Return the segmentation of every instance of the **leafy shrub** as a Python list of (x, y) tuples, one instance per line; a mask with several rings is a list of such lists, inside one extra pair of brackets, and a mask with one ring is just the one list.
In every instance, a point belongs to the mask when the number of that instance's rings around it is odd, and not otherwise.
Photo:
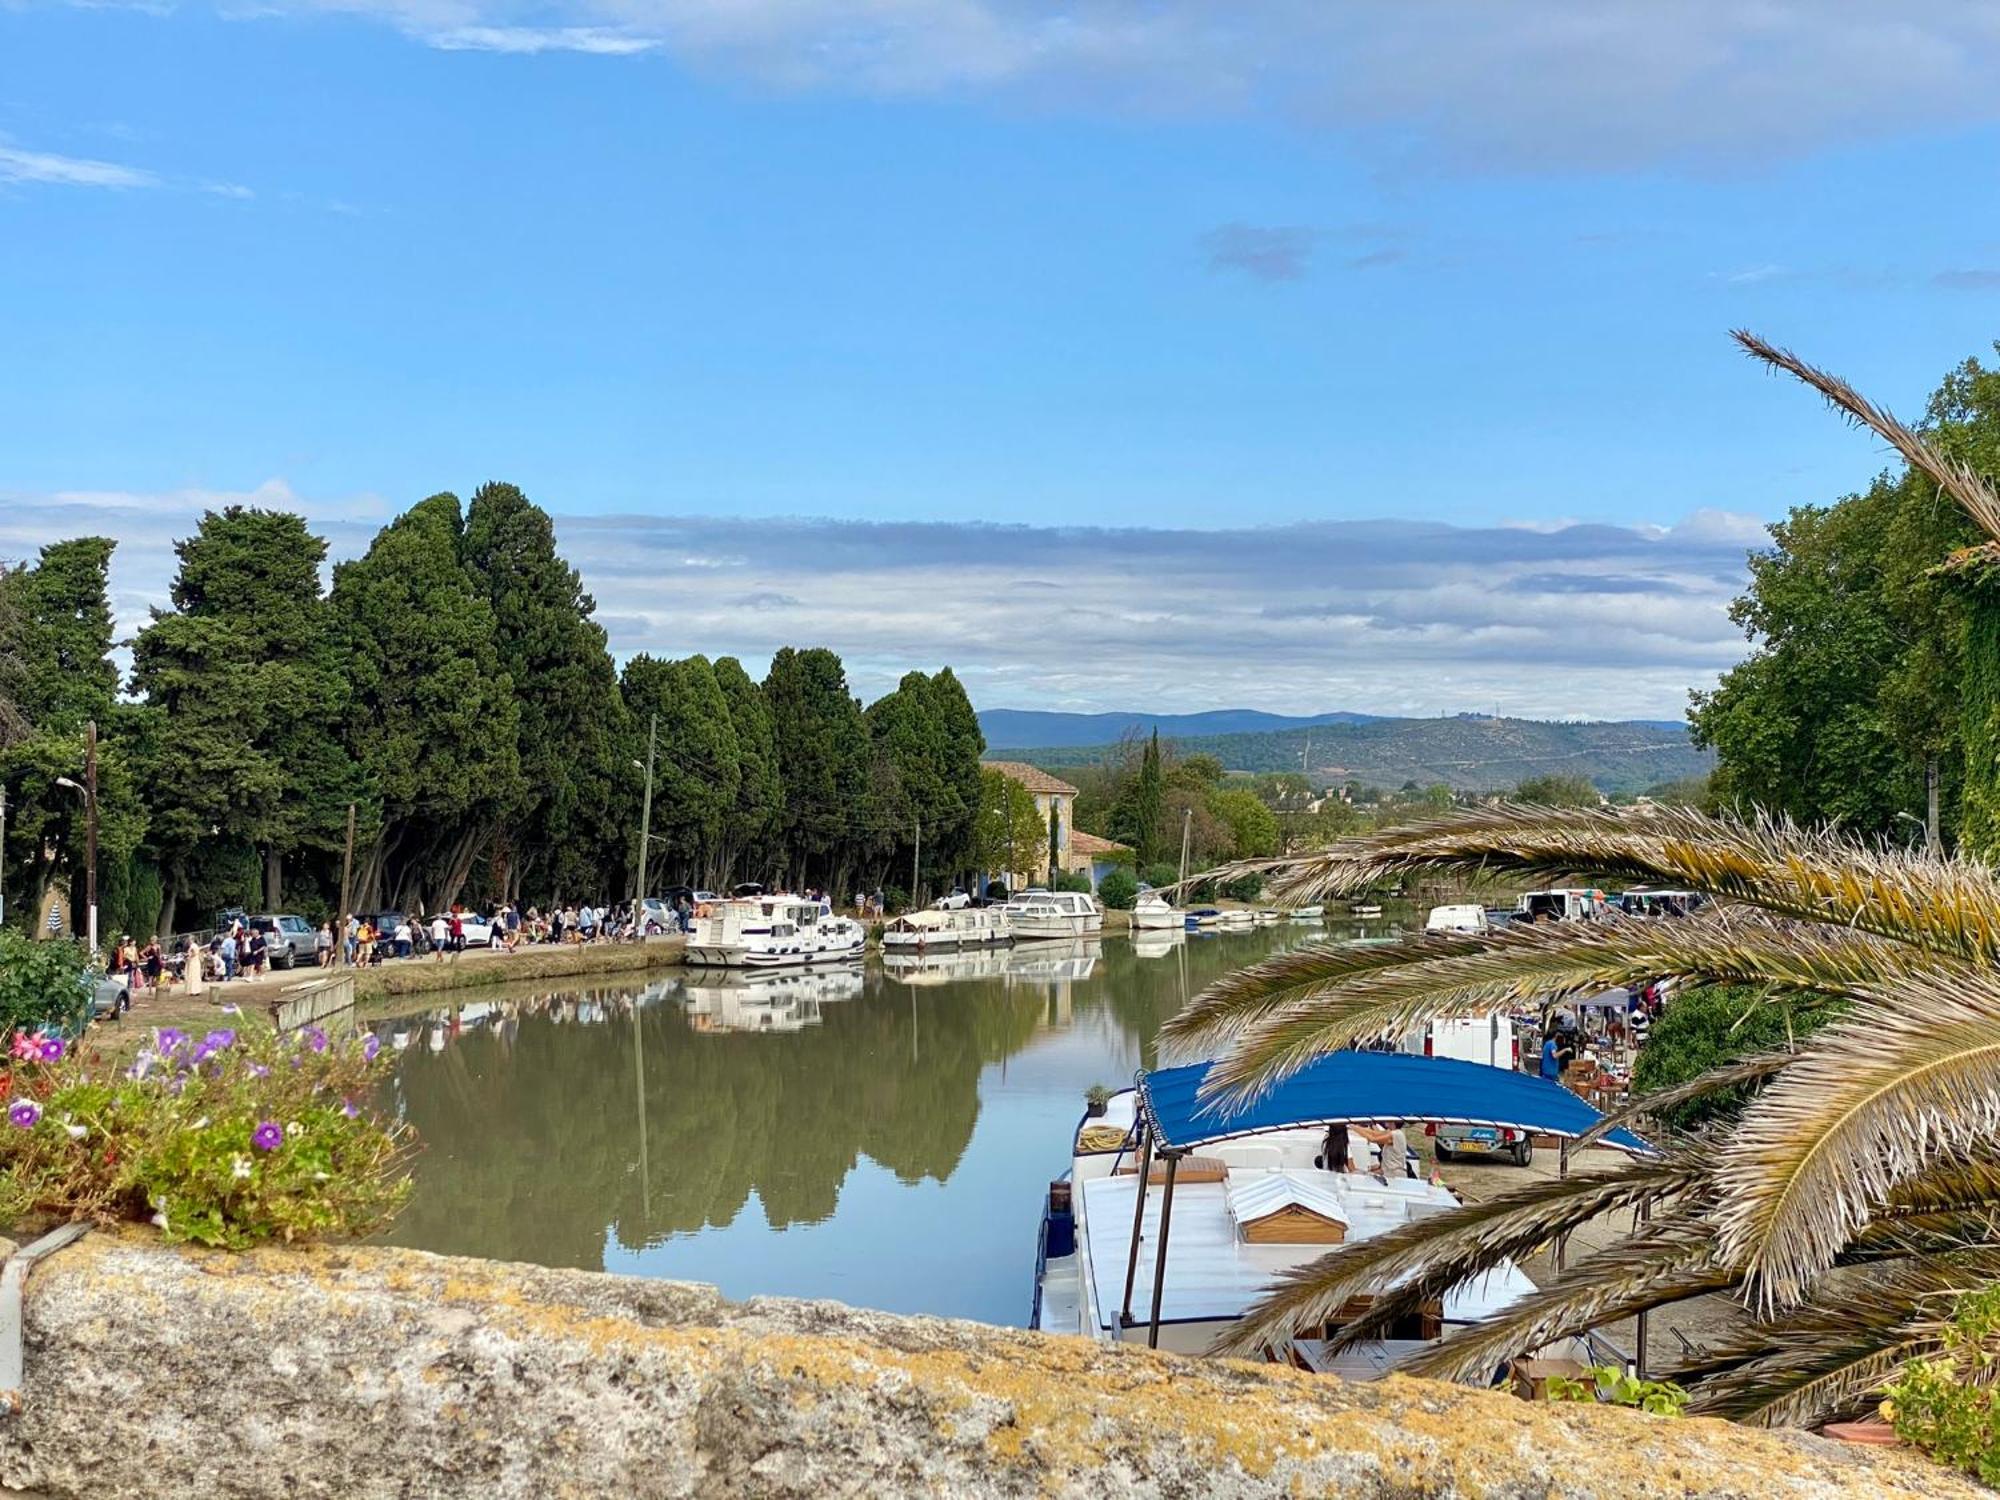
[(1581, 1380), (1552, 1375), (1547, 1384), (1547, 1396), (1550, 1401), (1592, 1402), (1629, 1407), (1664, 1417), (1682, 1416), (1689, 1394), (1681, 1387), (1671, 1382), (1638, 1379), (1614, 1365), (1591, 1368)]
[(160, 1030), (130, 1069), (117, 1069), (50, 1036), (16, 1032), (0, 1084), (8, 1103), (0, 1131), (0, 1219), (35, 1213), (73, 1219), (152, 1221), (171, 1239), (239, 1249), (263, 1241), (363, 1236), (384, 1226), (407, 1196), (407, 1128), (381, 1119), (365, 1106), (378, 1044), (372, 1036), (336, 1043), (315, 1027), (283, 1040), (268, 1032), (249, 1040), (224, 1027), (198, 1040), (170, 1028)]
[(78, 941), (33, 938), (14, 931), (0, 930), (0, 1035), (20, 1031), (63, 1030), (76, 1032), (87, 1015), (92, 989), (84, 946)]
[(1255, 901), (1262, 893), (1265, 881), (1261, 875), (1252, 874), (1240, 877), (1221, 885), (1221, 894), (1228, 899), (1243, 902)]
[(1005, 881), (993, 880), (988, 883), (985, 893), (985, 899), (991, 902), (1003, 902), (1009, 899), (1009, 893)]
[(1177, 882), (1179, 875), (1177, 867), (1170, 864), (1157, 863), (1146, 866), (1140, 873), (1140, 879), (1146, 884), (1158, 887), (1171, 886)]
[(1090, 877), (1086, 874), (1067, 872), (1057, 872), (1050, 885), (1049, 890), (1059, 892), (1065, 891), (1087, 893), (1091, 891)]
[(903, 912), (910, 908), (910, 897), (908, 892), (897, 886), (885, 885), (882, 889), (884, 909), (888, 912)]
[(1100, 882), (1097, 893), (1099, 898), (1108, 909), (1129, 910), (1135, 905), (1138, 893), (1138, 881), (1129, 869), (1121, 866), (1108, 872)]
[(1940, 1335), (1941, 1353), (1905, 1363), (1897, 1378), (1886, 1386), (1880, 1412), (1899, 1436), (1939, 1462), (1976, 1477), (1989, 1486), (2000, 1485), (2000, 1415), (1991, 1381), (1994, 1339), (2000, 1332), (2000, 1285), (1990, 1285), (1960, 1298)]
[[(1742, 986), (1702, 986), (1671, 994), (1634, 1066), (1633, 1087), (1636, 1095), (1685, 1084), (1715, 1067), (1804, 1038), (1845, 1010), (1841, 1003), (1772, 995), (1762, 988)], [(1678, 1129), (1689, 1129), (1716, 1118), (1733, 1118), (1750, 1098), (1754, 1085), (1739, 1085), (1661, 1111), (1662, 1121)]]

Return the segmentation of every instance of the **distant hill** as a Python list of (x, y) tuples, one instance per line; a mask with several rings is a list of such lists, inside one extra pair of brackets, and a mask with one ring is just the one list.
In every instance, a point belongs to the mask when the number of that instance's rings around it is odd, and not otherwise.
[(1076, 713), (994, 708), (977, 714), (990, 750), (1015, 750), (1027, 747), (1084, 747), (1114, 744), (1130, 732), (1149, 733), (1156, 725), (1163, 737), (1182, 738), (1253, 734), (1331, 724), (1371, 723), (1376, 716), (1342, 711), (1310, 716), (1290, 716), (1243, 709), (1225, 709), (1186, 714), (1150, 714), (1135, 712)]
[[(1374, 787), (1395, 788), (1413, 780), (1422, 786), (1442, 782), (1464, 791), (1505, 789), (1535, 775), (1580, 773), (1608, 794), (1635, 793), (1661, 783), (1702, 775), (1712, 769), (1712, 755), (1694, 747), (1684, 726), (1658, 722), (1550, 722), (1469, 715), (1440, 718), (1384, 718), (1314, 725), (1310, 730), (1311, 774), (1315, 781), (1355, 780)], [(1244, 772), (1299, 770), (1309, 736), (1304, 726), (1257, 733), (1170, 734), (1164, 717), (1160, 727), (1182, 755), (1204, 753), (1216, 756), (1227, 769)], [(1092, 745), (1059, 744), (1007, 748), (1007, 757), (1054, 769), (1102, 763), (1113, 758), (1119, 749), (1115, 740)]]

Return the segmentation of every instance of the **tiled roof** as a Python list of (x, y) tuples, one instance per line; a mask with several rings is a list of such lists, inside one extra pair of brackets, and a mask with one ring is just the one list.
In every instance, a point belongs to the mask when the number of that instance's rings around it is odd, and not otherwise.
[(1074, 828), (1070, 836), (1070, 846), (1074, 853), (1094, 856), (1132, 852), (1129, 846)]
[(1079, 789), (1030, 764), (1011, 761), (985, 761), (985, 767), (998, 771), (1022, 785), (1032, 794), (1076, 796)]

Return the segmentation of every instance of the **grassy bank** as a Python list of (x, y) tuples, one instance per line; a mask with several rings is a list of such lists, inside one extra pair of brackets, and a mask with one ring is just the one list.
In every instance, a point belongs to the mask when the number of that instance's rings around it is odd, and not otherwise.
[(439, 961), (425, 959), (396, 962), (356, 974), (356, 999), (360, 1001), (553, 979), (630, 973), (680, 965), (685, 944), (681, 937), (663, 937), (641, 943), (520, 949), (511, 954), (467, 954)]

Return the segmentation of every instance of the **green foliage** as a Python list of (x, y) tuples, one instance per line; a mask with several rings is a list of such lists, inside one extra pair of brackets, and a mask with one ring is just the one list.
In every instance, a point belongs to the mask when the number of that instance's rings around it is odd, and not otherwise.
[(1097, 895), (1106, 908), (1118, 910), (1131, 910), (1136, 903), (1139, 882), (1129, 869), (1119, 865), (1105, 874), (1099, 884)]
[[(712, 665), (702, 655), (668, 663), (641, 653), (628, 662), (620, 682), (632, 738), (627, 763), (645, 760), (649, 722), (659, 716), (652, 831), (673, 856), (667, 872), (674, 880), (703, 886), (720, 881), (721, 848), (726, 826), (738, 805), (742, 779), (737, 740), (727, 700)], [(645, 888), (652, 890), (661, 882), (649, 869)]]
[(1899, 1437), (1940, 1463), (1973, 1476), (1989, 1486), (2000, 1486), (2000, 1406), (1996, 1406), (1996, 1360), (2000, 1360), (2000, 1284), (1989, 1284), (1959, 1297), (1939, 1335), (1940, 1353), (1907, 1362), (1885, 1389), (1880, 1411)]
[(1276, 815), (1254, 791), (1246, 787), (1227, 787), (1210, 791), (1207, 800), (1209, 811), (1229, 827), (1231, 838), (1230, 857), (1239, 859), (1269, 856), (1280, 852), (1280, 833)]
[(1573, 773), (1560, 773), (1530, 778), (1519, 783), (1513, 794), (1515, 800), (1546, 806), (1563, 807), (1597, 807), (1601, 797), (1596, 787), (1586, 777)]
[(1146, 884), (1157, 887), (1166, 887), (1175, 884), (1178, 879), (1178, 868), (1173, 865), (1161, 863), (1144, 866), (1138, 873), (1138, 878)]
[(1264, 878), (1257, 874), (1250, 874), (1228, 881), (1221, 886), (1221, 894), (1227, 899), (1242, 902), (1254, 901), (1260, 897), (1264, 888)]
[(403, 1165), (408, 1131), (362, 1107), (371, 1089), (372, 1046), (359, 1041), (332, 1042), (316, 1029), (282, 1040), (268, 1032), (243, 1041), (231, 1030), (212, 1031), (200, 1042), (163, 1029), (130, 1070), (116, 1070), (80, 1048), (50, 1062), (16, 1060), (4, 1081), (12, 1103), (0, 1127), (0, 1212), (12, 1218), (31, 1211), (76, 1219), (152, 1221), (171, 1239), (238, 1249), (273, 1239), (287, 1242), (368, 1235), (384, 1226), (409, 1192)]
[(746, 861), (762, 869), (784, 804), (774, 726), (765, 695), (734, 657), (717, 658), (713, 670), (729, 714), (737, 749), (738, 787), (735, 807), (725, 823), (718, 859), (721, 884), (726, 885)]
[(786, 872), (799, 883), (819, 881), (837, 886), (854, 854), (847, 841), (868, 823), (871, 756), (868, 729), (859, 705), (850, 694), (839, 657), (824, 649), (796, 650), (787, 646), (775, 654), (763, 686), (772, 721), (778, 764), (782, 767), (783, 801), (777, 829)]
[(85, 951), (81, 942), (31, 938), (13, 930), (0, 930), (0, 1035), (23, 1031), (58, 1030), (75, 1033), (87, 1018), (92, 990)]
[(1047, 884), (1050, 891), (1087, 893), (1091, 891), (1091, 882), (1089, 876), (1080, 872), (1059, 871)]
[(1552, 1402), (1590, 1402), (1628, 1407), (1657, 1416), (1672, 1418), (1682, 1416), (1688, 1400), (1688, 1392), (1670, 1381), (1642, 1380), (1612, 1365), (1591, 1368), (1583, 1380), (1554, 1375), (1547, 1381), (1547, 1398)]
[(1108, 825), (1111, 837), (1133, 848), (1141, 862), (1159, 857), (1163, 840), (1164, 778), (1159, 734), (1156, 727), (1144, 748), (1136, 773), (1125, 779), (1117, 801), (1110, 811)]
[(893, 868), (909, 868), (920, 828), (925, 885), (933, 871), (954, 872), (963, 867), (971, 852), (980, 799), (978, 753), (983, 746), (970, 706), (954, 677), (910, 672), (902, 678), (896, 690), (870, 706), (866, 712), (875, 770), (871, 810), (884, 845), (883, 854)]
[(1084, 1097), (1087, 1105), (1094, 1110), (1102, 1110), (1114, 1095), (1114, 1090), (1108, 1086), (1101, 1083), (1094, 1083), (1086, 1088)]
[[(1713, 985), (1696, 987), (1672, 994), (1638, 1054), (1633, 1073), (1633, 1091), (1639, 1095), (1679, 1086), (1719, 1066), (1800, 1041), (1845, 1011), (1845, 1002), (1743, 986)], [(1711, 1120), (1733, 1118), (1750, 1098), (1754, 1085), (1744, 1084), (1686, 1101), (1661, 1112), (1665, 1124), (1687, 1130)]]

